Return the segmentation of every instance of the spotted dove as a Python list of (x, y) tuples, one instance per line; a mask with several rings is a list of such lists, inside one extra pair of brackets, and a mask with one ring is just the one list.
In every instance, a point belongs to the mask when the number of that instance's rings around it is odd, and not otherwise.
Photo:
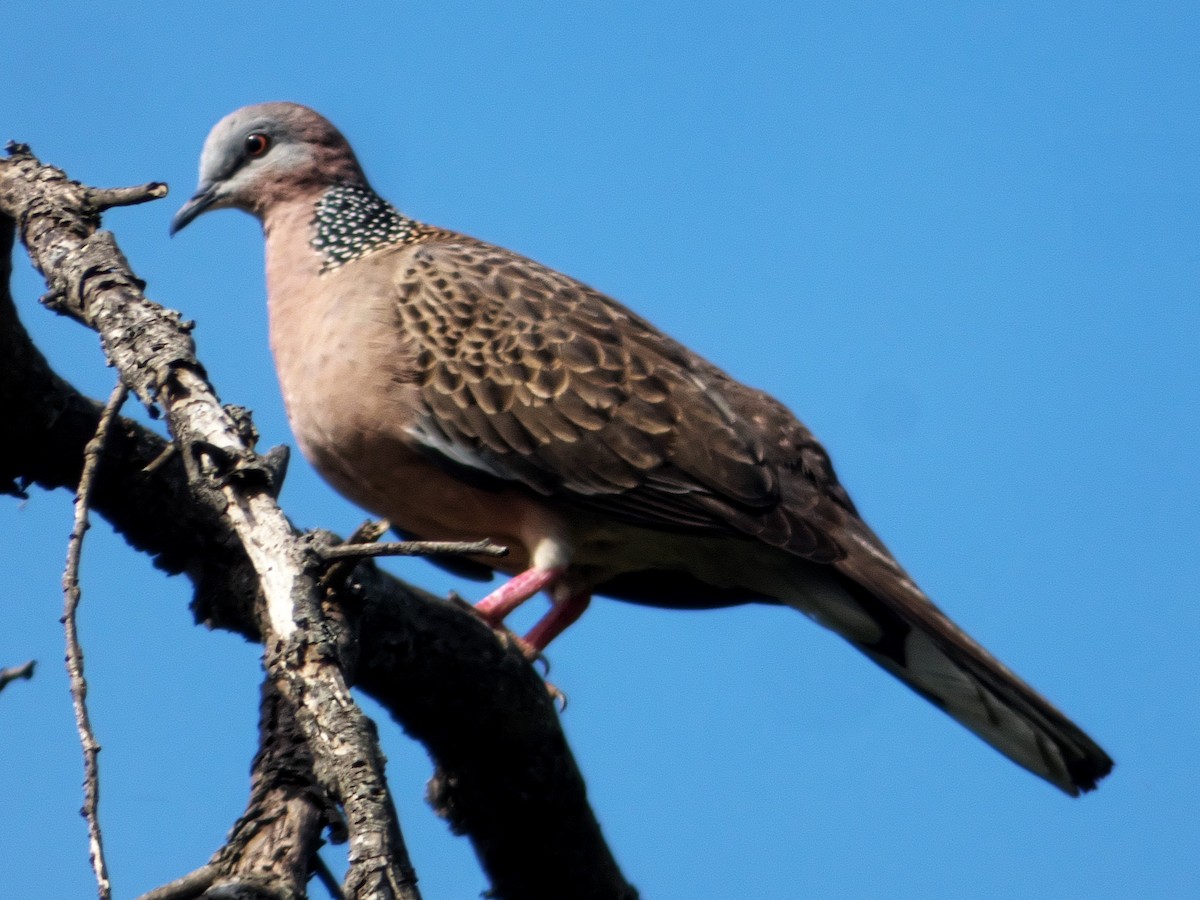
[(172, 220), (172, 234), (209, 209), (236, 207), (259, 217), (264, 228), (271, 344), (290, 422), (303, 454), (337, 490), (407, 535), (440, 540), (493, 539), (511, 548), (509, 557), (469, 563), (515, 576), (479, 604), (480, 613), (497, 626), (519, 604), (544, 588), (552, 608), (525, 639), (537, 652), (580, 615), (593, 594), (673, 608), (704, 608), (756, 602), (789, 605), (829, 628), (1006, 755), (1072, 796), (1091, 789), (1113, 767), (1110, 758), (1087, 735), (956, 626), (921, 592), (858, 514), (821, 445), (786, 408), (766, 394), (741, 384), (614, 300), (569, 277), (508, 250), (408, 218), (372, 190), (347, 140), (311, 109), (287, 102), (239, 108), (214, 126), (202, 150), (198, 190)]

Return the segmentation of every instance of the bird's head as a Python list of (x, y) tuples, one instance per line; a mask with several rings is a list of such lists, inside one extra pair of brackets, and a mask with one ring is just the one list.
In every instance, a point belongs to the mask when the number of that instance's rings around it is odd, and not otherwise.
[(331, 123), (309, 108), (294, 103), (274, 102), (243, 107), (226, 116), (213, 127), (205, 142), (200, 159), (199, 180), (196, 191), (173, 218), (169, 231), (173, 235), (207, 210), (225, 208), (242, 209), (261, 218), (278, 202), (316, 195), (334, 185), (365, 184), (365, 178), (349, 143)]

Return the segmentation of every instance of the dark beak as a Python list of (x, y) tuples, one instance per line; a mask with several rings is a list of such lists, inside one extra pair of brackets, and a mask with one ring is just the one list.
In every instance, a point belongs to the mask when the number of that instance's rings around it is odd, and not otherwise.
[(213, 184), (201, 184), (194, 195), (179, 210), (172, 219), (169, 230), (170, 235), (173, 236), (216, 203), (218, 198)]

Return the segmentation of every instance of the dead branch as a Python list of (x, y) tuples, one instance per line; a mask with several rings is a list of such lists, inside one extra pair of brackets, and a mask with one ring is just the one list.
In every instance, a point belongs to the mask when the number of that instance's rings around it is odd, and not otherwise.
[(41, 209), (17, 209), (21, 236), (52, 291), (48, 304), (97, 330), (120, 377), (149, 406), (162, 408), (195, 488), (220, 497), (225, 513), (258, 575), (264, 601), (258, 610), (258, 625), (265, 638), (267, 673), (293, 705), (312, 750), (316, 777), (338, 797), (350, 822), (350, 867), (347, 877), (347, 896), (415, 900), (420, 898), (383, 773), (382, 757), (372, 730), (350, 695), (337, 646), (330, 638), (308, 546), (274, 502), (267, 468), (245, 441), (245, 429), (221, 406), (194, 355), (192, 343), (179, 318), (147, 300), (108, 232), (96, 231), (94, 218), (79, 214), (88, 192), (24, 152), (13, 152), (6, 171), (41, 187)]
[(19, 666), (0, 668), (0, 691), (3, 691), (8, 684), (16, 680), (28, 680), (32, 679), (36, 665), (36, 660), (30, 660)]
[[(348, 588), (355, 602), (346, 625), (357, 636), (357, 682), (427, 746), (439, 769), (433, 796), (455, 829), (470, 836), (498, 897), (633, 897), (602, 838), (546, 692), (530, 667), (470, 614), (407, 587), (364, 563), (358, 566)], [(187, 572), (196, 586), (195, 614), (209, 624), (260, 638), (255, 575), (212, 493), (195, 495), (187, 484), (184, 469), (195, 463), (181, 454), (166, 456), (163, 440), (131, 422), (119, 420), (95, 489), (94, 508), (168, 572)], [(95, 428), (99, 407), (54, 375), (22, 329), (6, 296), (12, 226), (0, 215), (0, 351), (11, 364), (0, 375), (0, 402), (13, 411), (18, 433), (0, 445), (0, 488), (16, 494), (31, 482), (54, 489), (77, 481), (83, 444)], [(41, 191), (71, 184), (0, 160), (0, 209), (17, 214), (28, 227)], [(106, 291), (114, 281), (137, 284), (131, 276), (113, 272), (120, 254), (112, 244), (83, 284), (54, 274), (50, 281), (54, 295), (72, 313), (100, 274)], [(148, 367), (154, 373), (171, 371), (170, 348)], [(63, 227), (80, 241), (88, 235), (74, 217)], [(44, 222), (34, 221), (34, 247)]]
[(403, 541), (399, 542), (365, 543), (344, 543), (320, 548), (318, 552), (324, 559), (331, 560), (387, 556), (414, 556), (469, 555), (500, 557), (508, 553), (507, 547), (489, 541), (469, 542), (434, 541)]
[(85, 188), (83, 210), (91, 214), (100, 213), (112, 208), (136, 205), (167, 197), (168, 187), (165, 183), (152, 182), (144, 185), (130, 187), (102, 189), (98, 188)]
[(84, 537), (89, 527), (89, 513), (92, 490), (97, 470), (103, 455), (112, 423), (127, 395), (126, 387), (119, 381), (100, 417), (95, 434), (85, 447), (83, 469), (76, 495), (72, 530), (69, 537), (67, 559), (63, 578), (64, 610), (63, 621), (66, 643), (66, 663), (74, 712), (84, 760), (84, 801), (82, 813), (87, 823), (89, 840), (89, 857), (97, 883), (98, 898), (108, 900), (111, 896), (111, 886), (103, 849), (102, 831), (99, 820), (99, 784), (98, 755), (101, 748), (95, 737), (87, 705), (87, 684), (84, 672), (84, 658), (77, 628), (77, 611), (82, 596), (79, 579), (79, 573)]
[(211, 896), (259, 896), (285, 900), (302, 900), (314, 867), (323, 829), (328, 826), (338, 840), (345, 840), (345, 827), (332, 798), (317, 788), (312, 756), (305, 736), (287, 699), (281, 694), (269, 678), (263, 684), (259, 729), (260, 748), (252, 767), (250, 800), (244, 813), (234, 825), (225, 844), (207, 864), (187, 876), (143, 895), (139, 900), (190, 900), (209, 892)]

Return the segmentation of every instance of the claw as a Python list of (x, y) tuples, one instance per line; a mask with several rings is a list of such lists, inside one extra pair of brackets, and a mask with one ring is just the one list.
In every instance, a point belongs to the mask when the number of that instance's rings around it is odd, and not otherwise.
[(563, 713), (567, 707), (568, 703), (568, 697), (564, 692), (549, 681), (544, 681), (544, 685), (552, 701), (555, 705), (559, 714)]

